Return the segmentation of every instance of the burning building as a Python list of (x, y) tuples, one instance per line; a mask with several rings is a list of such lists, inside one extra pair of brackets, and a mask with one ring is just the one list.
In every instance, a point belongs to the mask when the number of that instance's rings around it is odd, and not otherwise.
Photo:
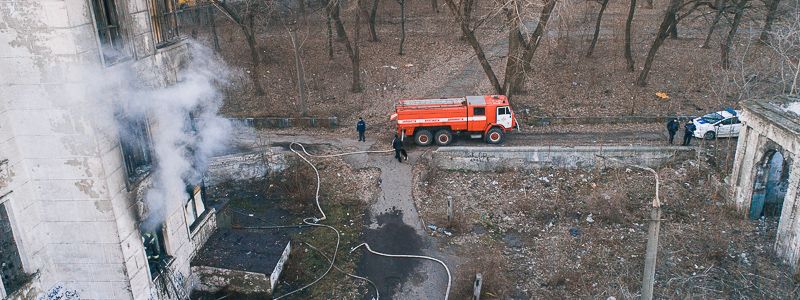
[[(0, 127), (0, 288), (0, 298), (17, 299), (101, 299), (167, 299), (186, 298), (189, 291), (189, 262), (217, 225), (214, 210), (204, 204), (204, 189), (197, 175), (187, 171), (197, 169), (207, 151), (201, 143), (193, 143), (192, 137), (210, 143), (211, 133), (196, 133), (210, 127), (209, 115), (217, 111), (204, 109), (202, 101), (181, 99), (175, 87), (185, 82), (199, 82), (182, 74), (192, 60), (193, 51), (181, 31), (181, 11), (176, 0), (105, 0), (47, 1), (7, 1), (0, 4)], [(125, 92), (130, 85), (153, 92), (168, 91), (164, 96)], [(188, 87), (196, 93), (204, 93), (201, 79), (199, 86)], [(160, 106), (145, 103), (150, 98), (156, 99)], [(203, 94), (194, 94), (196, 98), (209, 97)], [(184, 135), (167, 135), (171, 131)]]

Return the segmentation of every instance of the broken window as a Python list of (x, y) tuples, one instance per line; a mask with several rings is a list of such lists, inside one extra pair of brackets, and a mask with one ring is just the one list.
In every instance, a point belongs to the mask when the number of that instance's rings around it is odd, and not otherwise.
[(146, 117), (142, 117), (118, 116), (118, 122), (120, 125), (120, 143), (128, 177), (129, 183), (133, 183), (145, 177), (150, 171), (152, 164), (152, 143), (150, 135), (148, 121)]
[(2, 285), (5, 289), (6, 295), (12, 294), (26, 283), (28, 279), (28, 275), (24, 272), (18, 248), (15, 241), (5, 204), (0, 204), (0, 276), (2, 279)]
[(143, 230), (141, 233), (146, 256), (150, 272), (151, 279), (155, 279), (167, 266), (169, 263), (171, 258), (168, 254), (165, 247), (165, 241), (163, 233), (163, 225), (159, 224), (156, 228), (151, 231)]
[(192, 232), (196, 229), (199, 224), (202, 217), (206, 211), (206, 207), (204, 201), (204, 189), (202, 185), (195, 185), (195, 186), (186, 188), (189, 196), (189, 197), (184, 206), (184, 209), (186, 217), (186, 222), (189, 227), (190, 232)]
[(115, 0), (92, 0), (92, 5), (100, 42), (103, 59), (106, 64), (112, 64), (121, 60), (128, 56), (124, 47), (123, 34), (120, 26), (121, 22), (118, 16)]
[(149, 7), (151, 18), (152, 30), (156, 46), (157, 47), (167, 46), (176, 40), (179, 36), (177, 18), (177, 6), (174, 0), (149, 0)]

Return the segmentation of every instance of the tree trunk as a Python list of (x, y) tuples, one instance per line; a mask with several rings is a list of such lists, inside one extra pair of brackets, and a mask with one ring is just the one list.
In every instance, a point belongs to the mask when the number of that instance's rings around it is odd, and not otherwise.
[(703, 44), (701, 47), (707, 49), (709, 48), (709, 43), (713, 33), (715, 30), (719, 21), (723, 15), (725, 10), (726, 1), (722, 0), (724, 1), (720, 1), (717, 5), (717, 11), (708, 32)]
[[(353, 48), (353, 54), (351, 58), (352, 64), (352, 69), (353, 81), (351, 90), (354, 94), (363, 91), (360, 78), (360, 49), (359, 45), (360, 35), (360, 26), (361, 28), (360, 19), (360, 13), (356, 9), (355, 14)], [(356, 7), (361, 7), (361, 1), (357, 0)]]
[(306, 117), (308, 114), (307, 102), (306, 89), (305, 85), (306, 85), (301, 53), (301, 49), (297, 43), (296, 32), (290, 30), (289, 33), (294, 52), (297, 77), (298, 94), (301, 116)]
[(432, 9), (437, 13), (439, 13), (438, 5), (438, 1), (436, 0), (431, 0)]
[(401, 35), (399, 49), (399, 55), (404, 55), (403, 46), (404, 48), (405, 34), (405, 0), (397, 0), (400, 5), (401, 13)]
[(740, 24), (743, 13), (748, 0), (739, 0), (739, 3), (737, 3), (735, 15), (729, 32), (726, 38), (725, 43), (721, 45), (721, 65), (723, 69), (730, 69), (730, 62), (729, 55), (735, 35)]
[(477, 58), (494, 89), (497, 94), (503, 94), (503, 89), (498, 79), (486, 57), (485, 53), (483, 50), (474, 33), (468, 26), (468, 24), (453, 0), (444, 0), (450, 9), (463, 33), (468, 43), (472, 46)]
[(333, 47), (332, 26), (332, 18), (331, 13), (327, 13), (327, 47), (329, 59), (333, 59)]
[(296, 0), (298, 8), (298, 12), (301, 16), (305, 17), (306, 16), (305, 5), (305, 0)]
[(766, 17), (765, 23), (759, 38), (760, 42), (764, 43), (768, 43), (769, 33), (773, 22), (776, 16), (777, 9), (779, 5), (780, 0), (770, 0), (767, 8), (768, 10)]
[[(466, 22), (467, 22), (469, 28), (472, 19), (472, 15), (474, 0), (461, 0), (461, 4), (463, 17)], [(461, 38), (459, 39), (463, 40), (466, 40), (466, 36), (462, 34)]]
[(669, 37), (672, 39), (678, 39), (678, 33), (677, 22), (675, 14), (672, 14), (671, 17), (669, 31)]
[(643, 69), (640, 73), (636, 83), (637, 85), (642, 87), (647, 85), (647, 78), (653, 61), (658, 50), (668, 35), (668, 31), (675, 18), (678, 9), (682, 3), (682, 0), (670, 0), (670, 2), (662, 22), (659, 28), (655, 39), (648, 52)]
[(207, 11), (208, 15), (209, 21), (212, 33), (213, 44), (216, 51), (219, 51), (220, 49), (218, 34), (216, 27), (215, 21), (216, 17), (215, 11), (210, 5)]
[(597, 19), (596, 23), (595, 30), (591, 44), (586, 56), (591, 57), (597, 41), (599, 36), (599, 32), (601, 27), (601, 22), (603, 14), (607, 6), (609, 0), (603, 0)]
[(509, 9), (504, 9), (507, 18), (508, 30), (508, 53), (506, 61), (506, 65), (505, 74), (503, 82), (503, 86), (504, 94), (510, 99), (515, 92), (516, 87), (514, 84), (516, 79), (523, 76), (525, 74), (520, 74), (522, 71), (522, 55), (523, 51), (527, 46), (520, 30), (521, 21), (515, 12), (520, 10), (518, 2), (514, 1), (515, 10)]
[(335, 23), (337, 34), (337, 39), (340, 41), (346, 40), (346, 31), (340, 16), (340, 0), (332, 0), (332, 10), (331, 14), (333, 19)]
[(636, 0), (631, 0), (625, 28), (625, 35), (624, 56), (626, 60), (627, 64), (627, 69), (629, 72), (633, 72), (635, 63), (633, 58), (631, 46), (631, 33), (632, 21), (635, 13), (636, 5)]
[(369, 18), (369, 27), (371, 35), (371, 41), (374, 42), (378, 42), (379, 40), (378, 36), (377, 35), (375, 26), (378, 6), (379, 2), (379, 0), (372, 0), (372, 3)]
[(264, 95), (265, 93), (260, 83), (260, 77), (259, 73), (260, 63), (260, 56), (257, 49), (257, 44), (255, 39), (254, 34), (251, 30), (246, 28), (247, 27), (242, 26), (242, 29), (246, 37), (246, 41), (248, 45), (250, 52), (253, 65), (250, 75), (252, 81), (254, 85), (254, 90), (256, 95)]
[(532, 63), (534, 55), (537, 49), (553, 10), (556, 4), (557, 0), (548, 0), (543, 7), (540, 16), (537, 26), (529, 39), (523, 52), (523, 56), (522, 60), (523, 66), (522, 72), (515, 78), (513, 82), (515, 91), (525, 91), (524, 80), (524, 74), (532, 71)]

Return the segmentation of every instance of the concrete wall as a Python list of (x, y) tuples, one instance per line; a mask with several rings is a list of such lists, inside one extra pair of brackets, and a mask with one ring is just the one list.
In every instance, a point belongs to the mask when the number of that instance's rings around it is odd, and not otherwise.
[(548, 167), (566, 168), (571, 169), (619, 166), (621, 164), (633, 164), (650, 167), (657, 167), (679, 158), (694, 158), (696, 154), (693, 148), (672, 146), (668, 147), (626, 146), (603, 147), (597, 146), (557, 147), (544, 147), (533, 146), (529, 147), (442, 147), (433, 152), (433, 163), (439, 168), (451, 170), (492, 171), (514, 169), (534, 169)]
[[(148, 299), (154, 294), (138, 227), (141, 196), (136, 186), (129, 191), (110, 99), (97, 99), (89, 94), (91, 82), (85, 75), (87, 70), (97, 75), (127, 67), (133, 69), (146, 86), (163, 87), (176, 82), (178, 69), (188, 57), (187, 44), (180, 42), (168, 48), (156, 50), (153, 44), (146, 0), (117, 1), (131, 60), (103, 68), (93, 17), (88, 0), (66, 1), (0, 1), (0, 139), (0, 161), (8, 159), (0, 187), (0, 195), (12, 192), (0, 200), (6, 203), (26, 272), (40, 274), (34, 281), (44, 291), (63, 283), (65, 289), (78, 291), (82, 299)], [(181, 207), (169, 212), (167, 226), (168, 251), (176, 258), (175, 266), (178, 273), (188, 276), (191, 257), (207, 235), (188, 232)]]
[(264, 177), (270, 174), (284, 170), (287, 166), (285, 155), (282, 154), (279, 147), (274, 147), (267, 150), (233, 154), (215, 157), (210, 162), (205, 178), (205, 183), (209, 186), (213, 186), (225, 181), (232, 180), (245, 180)]
[(798, 269), (800, 256), (800, 217), (800, 200), (800, 155), (800, 135), (798, 131), (800, 127), (800, 118), (783, 111), (768, 101), (750, 101), (745, 103), (740, 118), (743, 124), (737, 146), (734, 165), (729, 182), (731, 186), (731, 199), (741, 211), (748, 211), (751, 205), (758, 166), (769, 152), (778, 151), (782, 154), (785, 160), (792, 162), (788, 181), (789, 185), (784, 200), (775, 246), (775, 251), (784, 262)]

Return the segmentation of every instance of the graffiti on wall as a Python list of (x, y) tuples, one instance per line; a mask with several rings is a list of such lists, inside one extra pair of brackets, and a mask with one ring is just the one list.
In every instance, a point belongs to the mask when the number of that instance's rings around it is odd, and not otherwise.
[(81, 299), (77, 290), (73, 290), (66, 288), (63, 284), (59, 283), (50, 288), (48, 291), (40, 295), (36, 300), (79, 300)]

